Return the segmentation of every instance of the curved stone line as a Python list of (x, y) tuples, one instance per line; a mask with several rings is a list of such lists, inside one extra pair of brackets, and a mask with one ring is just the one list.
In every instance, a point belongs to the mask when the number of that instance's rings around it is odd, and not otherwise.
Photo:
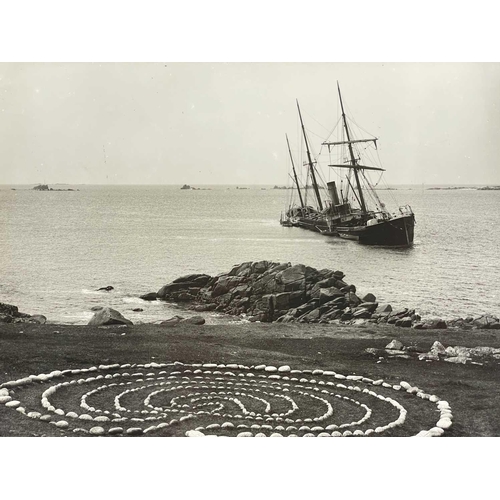
[[(374, 380), (360, 376), (344, 376), (333, 371), (313, 370), (292, 370), (288, 366), (276, 368), (272, 366), (260, 365), (250, 367), (233, 364), (224, 365), (211, 363), (197, 364), (187, 364), (180, 362), (169, 363), (129, 364), (101, 365), (97, 367), (60, 371), (56, 370), (48, 374), (33, 375), (0, 385), (0, 402), (33, 419), (46, 420), (64, 430), (69, 424), (65, 421), (53, 421), (50, 415), (42, 415), (38, 412), (26, 412), (20, 401), (12, 399), (9, 388), (22, 386), (80, 374), (120, 369), (140, 369), (178, 367), (175, 371), (152, 372), (118, 373), (93, 376), (84, 379), (72, 380), (56, 384), (43, 392), (41, 402), (43, 408), (56, 415), (100, 422), (112, 422), (128, 420), (119, 414), (93, 407), (87, 404), (87, 398), (111, 387), (124, 386), (146, 381), (155, 383), (124, 391), (125, 393), (140, 390), (149, 386), (157, 387), (161, 380), (167, 379), (170, 386), (179, 376), (182, 382), (168, 391), (193, 388), (193, 379), (202, 381), (201, 389), (208, 389), (222, 380), (226, 383), (221, 387), (227, 390), (229, 385), (250, 387), (253, 392), (258, 392), (275, 397), (289, 397), (260, 390), (257, 386), (262, 384), (272, 386), (274, 390), (286, 392), (300, 393), (304, 396), (311, 397), (327, 405), (328, 413), (314, 419), (304, 418), (304, 422), (309, 421), (316, 421), (330, 417), (332, 406), (325, 398), (304, 391), (312, 391), (343, 399), (365, 408), (366, 412), (364, 419), (349, 424), (331, 425), (324, 428), (318, 425), (312, 427), (302, 426), (299, 430), (303, 432), (310, 430), (305, 436), (314, 435), (319, 432), (318, 436), (329, 435), (323, 430), (344, 429), (348, 426), (359, 425), (371, 415), (370, 408), (356, 400), (318, 387), (322, 385), (333, 386), (337, 389), (364, 393), (390, 403), (399, 410), (400, 414), (398, 419), (384, 426), (373, 429), (351, 431), (345, 429), (342, 435), (367, 435), (380, 432), (403, 424), (407, 413), (403, 406), (396, 401), (365, 388), (309, 378), (290, 377), (289, 375), (310, 375), (349, 381), (353, 380), (398, 391), (404, 389), (408, 393), (437, 404), (441, 416), (436, 425), (428, 431), (421, 431), (416, 435), (439, 436), (452, 425), (452, 413), (448, 403), (405, 382), (392, 386), (381, 380)], [(76, 384), (81, 385), (105, 379), (110, 380), (118, 377), (135, 379), (120, 383), (105, 384), (84, 394), (81, 399), (84, 407), (87, 411), (104, 414), (94, 417), (85, 414), (79, 415), (74, 412), (65, 413), (63, 409), (53, 406), (49, 399), (59, 388)], [(111, 435), (125, 432), (131, 435), (150, 432), (196, 417), (181, 409), (180, 411), (188, 414), (176, 419), (143, 429), (138, 427), (125, 430), (116, 427), (108, 430)], [(293, 431), (295, 426), (284, 427), (280, 425), (274, 427), (267, 424), (260, 425), (256, 423), (249, 426), (245, 424), (238, 425), (236, 429)], [(134, 410), (138, 413), (154, 413), (146, 418), (131, 418), (130, 421), (139, 422), (169, 418), (166, 413), (154, 414), (155, 410)], [(245, 415), (227, 415), (227, 417), (248, 420), (260, 418), (255, 412), (246, 411)], [(95, 426), (89, 430), (76, 428), (73, 432), (88, 432), (95, 435), (101, 435), (103, 427)], [(220, 428), (230, 429), (231, 422), (226, 422), (221, 425), (216, 423), (206, 425), (208, 430)], [(223, 409), (220, 405), (215, 408), (220, 411), (202, 411), (203, 415), (218, 416)], [(233, 377), (245, 378), (245, 382), (231, 382), (224, 379)], [(247, 373), (221, 372), (224, 368), (247, 371)], [(270, 418), (285, 420), (294, 420), (281, 417), (279, 413), (274, 413)], [(194, 432), (201, 433), (201, 428), (186, 432), (189, 436)], [(341, 435), (339, 431), (334, 430), (330, 435)], [(207, 401), (206, 407), (213, 406), (211, 401)], [(251, 370), (264, 373), (253, 374)], [(253, 434), (245, 430), (244, 435)], [(208, 400), (213, 396), (203, 396)], [(207, 380), (215, 376), (216, 380)], [(110, 419), (110, 415), (118, 418)], [(280, 435), (276, 432), (270, 435)], [(185, 398), (190, 396), (177, 396)]]

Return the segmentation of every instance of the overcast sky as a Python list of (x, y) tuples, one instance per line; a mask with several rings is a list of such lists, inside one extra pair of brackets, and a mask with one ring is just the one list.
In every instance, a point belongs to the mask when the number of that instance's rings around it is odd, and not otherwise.
[(287, 132), (294, 148), (298, 143), (298, 126), (295, 99), (299, 100), (314, 149), (318, 151), (321, 139), (335, 124), (338, 117), (336, 82), (340, 82), (344, 100), (356, 122), (379, 139), (380, 156), (386, 169), (385, 182), (389, 184), (500, 184), (500, 63), (189, 63), (72, 63), (2, 63), (0, 70), (0, 183), (175, 184), (287, 184), (288, 154), (284, 137)]

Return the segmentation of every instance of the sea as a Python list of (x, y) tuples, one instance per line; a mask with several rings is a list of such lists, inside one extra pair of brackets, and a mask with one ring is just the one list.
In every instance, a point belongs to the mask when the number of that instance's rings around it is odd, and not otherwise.
[[(33, 191), (30, 186), (0, 186), (0, 302), (17, 305), (20, 311), (45, 315), (51, 324), (86, 324), (93, 315), (93, 306), (112, 306), (135, 323), (157, 322), (175, 315), (190, 315), (182, 307), (162, 302), (145, 302), (138, 296), (156, 290), (180, 276), (191, 273), (219, 274), (230, 270), (233, 265), (247, 261), (269, 260), (344, 271), (348, 284), (355, 284), (360, 296), (372, 291), (379, 303), (390, 303), (393, 308), (413, 308), (423, 317), (453, 318), (489, 314), (500, 316), (500, 223), (500, 192), (471, 189), (431, 189), (427, 186), (405, 186), (377, 192), (390, 209), (409, 203), (416, 215), (415, 240), (411, 248), (390, 248), (363, 246), (356, 242), (314, 233), (303, 229), (282, 227), (278, 220), (289, 202), (290, 191), (269, 186), (203, 186), (196, 190), (181, 190), (179, 186), (142, 186), (52, 185), (56, 189), (72, 188), (76, 191)], [(241, 320), (214, 313), (204, 313), (208, 323), (217, 324)], [(112, 285), (111, 293), (97, 290)]]

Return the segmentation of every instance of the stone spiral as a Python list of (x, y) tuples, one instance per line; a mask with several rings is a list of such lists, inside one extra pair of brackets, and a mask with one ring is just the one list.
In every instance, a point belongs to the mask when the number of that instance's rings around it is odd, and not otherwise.
[[(449, 403), (403, 381), (395, 385), (357, 375), (346, 375), (326, 370), (295, 370), (287, 366), (276, 367), (267, 365), (247, 366), (238, 364), (192, 363), (115, 364), (54, 371), (47, 374), (32, 375), (0, 385), (0, 403), (18, 412), (25, 418), (38, 419), (67, 432), (83, 435), (160, 435), (264, 437), (326, 437), (384, 435), (440, 436), (451, 427), (453, 417)], [(406, 420), (414, 414), (419, 416), (410, 426)]]

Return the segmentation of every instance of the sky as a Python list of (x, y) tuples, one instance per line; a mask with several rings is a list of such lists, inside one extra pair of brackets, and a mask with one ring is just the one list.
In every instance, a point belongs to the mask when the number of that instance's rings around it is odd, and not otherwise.
[(340, 84), (348, 113), (366, 131), (379, 138), (379, 151), (386, 184), (500, 184), (500, 63), (168, 63), (0, 63), (0, 184), (66, 183), (71, 184), (284, 184), (288, 183), (289, 159), (285, 138), (287, 132), (294, 150), (299, 148), (299, 131), (295, 100), (299, 100), (313, 148), (315, 152), (338, 120), (337, 80)]

